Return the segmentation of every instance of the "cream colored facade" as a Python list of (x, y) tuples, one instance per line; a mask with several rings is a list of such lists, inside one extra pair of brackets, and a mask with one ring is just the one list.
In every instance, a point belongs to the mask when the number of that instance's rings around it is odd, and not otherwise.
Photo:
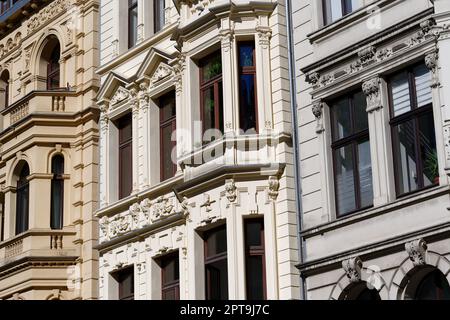
[[(450, 3), (444, 0), (381, 0), (375, 1), (361, 0), (359, 9), (328, 25), (324, 25), (321, 1), (293, 1), (293, 12), (297, 81), (297, 90), (302, 183), (303, 225), (302, 230), (303, 258), (298, 267), (305, 279), (307, 299), (352, 299), (357, 297), (367, 284), (376, 289), (381, 299), (412, 299), (428, 271), (436, 270), (450, 281), (449, 148), (450, 72), (450, 39), (449, 35)], [(439, 171), (439, 185), (401, 197), (396, 195), (388, 78), (395, 72), (403, 70), (417, 62), (426, 66), (429, 77), (425, 90), (431, 96)], [(370, 141), (370, 153), (373, 193), (373, 207), (337, 218), (335, 172), (333, 166), (330, 100), (354, 90), (361, 90), (367, 98), (367, 112)]]
[[(102, 86), (96, 99), (100, 110), (100, 208), (96, 214), (100, 219), (100, 299), (119, 299), (119, 288), (114, 273), (130, 266), (134, 267), (134, 299), (161, 299), (161, 269), (156, 260), (174, 251), (179, 257), (179, 295), (181, 299), (205, 299), (204, 245), (201, 233), (221, 225), (226, 225), (228, 299), (246, 299), (246, 276), (244, 240), (244, 221), (258, 216), (264, 220), (266, 295), (268, 299), (296, 299), (300, 298), (299, 275), (295, 265), (298, 260), (297, 231), (293, 169), (289, 89), (284, 1), (221, 1), (217, 0), (195, 1), (165, 1), (165, 25), (158, 33), (152, 32), (154, 15), (148, 1), (138, 0), (137, 45), (127, 50), (127, 7), (119, 0), (102, 0), (101, 5), (101, 66), (98, 71), (102, 78)], [(199, 60), (216, 49), (221, 51), (223, 80), (223, 118), (224, 136), (205, 146), (195, 133), (200, 119), (199, 100)], [(237, 42), (247, 40), (255, 42), (259, 135), (239, 134), (239, 100), (237, 68)], [(159, 113), (157, 103), (159, 96), (171, 90), (176, 91), (176, 156), (178, 169), (174, 177), (164, 181), (160, 178)], [(127, 113), (132, 113), (132, 194), (120, 200), (118, 194), (118, 141), (116, 120)]]
[[(79, 1), (56, 0), (31, 4), (22, 2), (10, 9), (15, 20), (2, 21), (4, 32), (0, 38), (0, 74), (9, 73), (9, 87), (3, 81), (0, 100), (4, 101), (6, 87), (9, 95), (9, 104), (3, 106), (0, 121), (2, 129), (0, 136), (1, 149), (0, 176), (2, 207), (2, 215), (0, 251), (0, 299), (42, 300), (47, 299), (95, 299), (98, 295), (98, 254), (93, 250), (98, 238), (98, 223), (94, 215), (98, 205), (98, 110), (93, 101), (99, 87), (99, 78), (94, 72), (99, 63), (98, 38), (99, 2), (95, 0)], [(63, 225), (62, 229), (51, 229), (50, 222), (51, 201), (52, 159), (57, 155), (62, 155), (64, 163)], [(29, 168), (27, 179), (29, 187), (28, 204), (28, 229), (16, 235), (16, 202), (19, 171), (27, 164)], [(47, 90), (47, 63), (45, 56), (49, 54), (50, 46), (60, 47), (59, 71), (59, 86), (63, 89)]]

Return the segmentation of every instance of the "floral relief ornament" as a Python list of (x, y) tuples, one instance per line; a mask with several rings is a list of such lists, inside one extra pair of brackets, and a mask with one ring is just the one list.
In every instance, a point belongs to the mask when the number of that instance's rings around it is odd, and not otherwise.
[(358, 257), (353, 258), (342, 261), (342, 268), (343, 268), (345, 272), (347, 277), (351, 283), (355, 283), (360, 281), (361, 279), (361, 272), (363, 264), (362, 260)]
[(408, 254), (410, 259), (412, 262), (414, 266), (418, 266), (425, 265), (426, 263), (426, 254), (428, 247), (427, 248), (427, 243), (422, 239), (419, 239), (412, 241), (405, 244), (405, 249)]

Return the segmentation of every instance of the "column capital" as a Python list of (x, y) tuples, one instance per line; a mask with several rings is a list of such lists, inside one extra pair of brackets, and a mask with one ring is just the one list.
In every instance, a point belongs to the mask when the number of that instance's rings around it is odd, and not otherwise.
[(378, 75), (368, 80), (363, 82), (362, 86), (362, 90), (365, 95), (366, 95), (367, 99), (367, 107), (366, 111), (369, 113), (373, 112), (382, 108), (382, 106), (380, 90), (381, 79)]

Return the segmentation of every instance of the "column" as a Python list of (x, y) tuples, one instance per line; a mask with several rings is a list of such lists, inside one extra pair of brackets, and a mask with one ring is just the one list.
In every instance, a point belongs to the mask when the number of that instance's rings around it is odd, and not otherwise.
[(108, 150), (109, 140), (109, 119), (107, 113), (108, 108), (108, 104), (107, 103), (99, 105), (101, 112), (99, 124), (100, 128), (100, 159), (99, 163), (100, 173), (100, 208), (103, 208), (107, 206), (109, 202), (109, 176), (108, 172), (109, 164)]
[(390, 148), (389, 119), (389, 112), (388, 108), (383, 108), (383, 104), (388, 104), (381, 98), (388, 95), (382, 95), (381, 84), (381, 80), (378, 75), (362, 83), (362, 89), (367, 98), (367, 109), (369, 130), (371, 161), (372, 168), (373, 202), (374, 206), (385, 204), (395, 199), (395, 188), (390, 178), (393, 177), (392, 166), (389, 166), (390, 160)]
[(150, 121), (150, 100), (148, 90), (148, 83), (144, 82), (140, 84), (139, 101), (140, 108), (142, 117), (138, 129), (138, 135), (142, 142), (142, 154), (140, 158), (139, 165), (142, 169), (140, 176), (139, 186), (140, 190), (144, 190), (150, 186), (150, 165), (151, 161), (150, 158), (151, 154), (149, 136), (150, 138), (150, 130), (151, 126)]
[(137, 97), (137, 90), (133, 87), (130, 91), (130, 107), (132, 111), (132, 159), (133, 163), (132, 168), (132, 179), (133, 183), (132, 194), (139, 192), (139, 180), (138, 182), (139, 176), (138, 174), (139, 170), (139, 143), (138, 145), (139, 137), (139, 101)]
[(258, 110), (259, 126), (259, 133), (270, 132), (273, 128), (272, 97), (271, 82), (270, 44), (270, 40), (272, 32), (269, 26), (269, 20), (268, 16), (259, 16), (259, 26), (255, 29), (257, 30), (255, 47), (256, 55), (257, 85)]
[(189, 111), (190, 105), (189, 101), (185, 95), (187, 96), (189, 81), (189, 76), (186, 71), (186, 56), (181, 52), (176, 59), (172, 62), (173, 66), (175, 88), (176, 94), (176, 122), (177, 154), (177, 158), (179, 158), (185, 153), (190, 151), (192, 147), (192, 133), (191, 129), (192, 123), (192, 112)]

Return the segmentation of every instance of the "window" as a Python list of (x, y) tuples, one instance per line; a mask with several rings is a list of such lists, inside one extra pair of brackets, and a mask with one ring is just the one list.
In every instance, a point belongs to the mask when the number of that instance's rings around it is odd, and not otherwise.
[(342, 292), (338, 300), (381, 300), (379, 293), (376, 288), (368, 288), (371, 286), (365, 281), (358, 281), (360, 282), (353, 283), (346, 287)]
[(366, 96), (360, 91), (341, 98), (331, 103), (332, 146), (333, 154), (335, 187), (337, 215), (342, 216), (372, 206), (373, 202), (372, 174), (368, 122), (368, 118), (366, 110)]
[(222, 226), (211, 231), (205, 233), (204, 237), (205, 263), (205, 269), (206, 299), (209, 300), (224, 300), (228, 299), (228, 287), (227, 264), (227, 246), (226, 227)]
[(53, 50), (50, 56), (50, 58), (47, 65), (47, 90), (58, 89), (60, 86), (60, 62), (59, 64), (60, 56), (60, 50), (59, 43)]
[(322, 0), (323, 6), (324, 21), (324, 25), (327, 25), (360, 8), (360, 0)]
[(256, 133), (258, 129), (257, 102), (256, 87), (256, 73), (255, 50), (255, 46), (254, 42), (241, 42), (239, 45), (239, 92), (240, 106), (239, 111), (240, 125), (240, 129), (247, 133), (251, 132)]
[(154, 0), (154, 33), (155, 33), (159, 31), (164, 27), (165, 23), (165, 0)]
[(261, 219), (249, 219), (245, 221), (245, 239), (246, 271), (246, 284), (247, 300), (262, 300), (266, 299), (265, 253), (264, 236), (264, 221), (262, 217)]
[(127, 268), (116, 272), (113, 276), (117, 282), (118, 286), (118, 299), (121, 300), (134, 300), (134, 269), (133, 267), (129, 267)]
[(175, 92), (172, 91), (159, 99), (160, 121), (160, 163), (161, 181), (164, 181), (174, 176), (177, 170), (177, 165), (172, 159), (172, 153), (175, 149), (176, 145), (176, 141), (172, 141), (172, 135), (176, 129), (176, 113)]
[(3, 0), (2, 2), (1, 0), (0, 7), (1, 5), (0, 10), (0, 14), (2, 14), (6, 12), (11, 6), (11, 0)]
[(1, 88), (3, 92), (3, 108), (6, 108), (9, 104), (9, 96), (10, 84), (9, 86), (10, 79), (10, 75), (8, 70), (5, 70), (1, 75), (0, 80)]
[(30, 174), (30, 172), (28, 164), (24, 163), (21, 169), (18, 177), (16, 193), (16, 235), (20, 234), (28, 230), (29, 226), (28, 224), (29, 220), (29, 184), (28, 177)]
[(432, 105), (431, 76), (429, 71), (423, 63), (389, 77), (391, 113), (391, 121), (395, 177), (397, 195), (401, 196), (419, 190), (439, 184), (439, 170), (436, 149), (436, 144)]
[[(201, 118), (203, 125), (203, 133), (210, 129), (217, 129), (223, 132), (223, 99), (222, 76), (222, 71), (221, 52), (218, 51), (200, 61), (200, 78), (201, 112)], [(205, 141), (206, 143), (211, 141)]]
[(415, 293), (414, 300), (450, 300), (450, 287), (448, 282), (446, 278), (440, 270), (435, 269), (422, 278), (417, 288)]
[(138, 0), (128, 0), (128, 48), (131, 48), (135, 46), (137, 42), (137, 38), (138, 16)]
[(64, 176), (63, 178), (64, 170), (64, 158), (60, 155), (55, 155), (52, 160), (52, 173), (53, 177), (51, 183), (51, 230), (58, 230), (63, 229), (63, 216), (64, 194)]
[(119, 133), (119, 195), (119, 199), (123, 199), (131, 194), (133, 181), (132, 180), (132, 170), (133, 166), (132, 161), (132, 117), (130, 113), (118, 120), (117, 126)]
[(162, 271), (161, 276), (162, 281), (161, 282), (162, 285), (161, 290), (162, 296), (162, 300), (179, 300), (179, 265), (179, 261), (178, 252), (171, 254), (164, 257), (160, 260), (161, 270)]

